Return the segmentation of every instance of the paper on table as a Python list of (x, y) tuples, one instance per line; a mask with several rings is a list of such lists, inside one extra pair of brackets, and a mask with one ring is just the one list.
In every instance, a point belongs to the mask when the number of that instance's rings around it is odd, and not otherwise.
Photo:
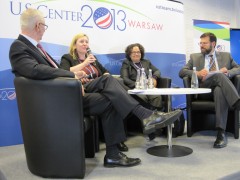
[(204, 77), (203, 80), (204, 81), (210, 77), (217, 73), (223, 73), (220, 71), (211, 71), (207, 74), (208, 75)]
[(135, 89), (131, 90), (128, 90), (134, 93), (140, 93), (145, 91), (142, 89)]

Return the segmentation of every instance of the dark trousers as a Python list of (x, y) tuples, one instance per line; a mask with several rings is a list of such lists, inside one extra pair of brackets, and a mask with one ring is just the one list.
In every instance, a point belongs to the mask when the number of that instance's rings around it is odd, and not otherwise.
[(84, 85), (86, 94), (85, 94), (83, 102), (84, 110), (84, 114), (89, 115), (96, 115), (100, 117), (102, 124), (106, 145), (111, 145), (116, 144), (122, 142), (126, 140), (126, 135), (124, 129), (124, 124), (123, 120), (139, 103), (130, 96), (126, 91), (119, 83), (117, 80), (110, 75), (106, 75), (99, 77), (92, 81)]
[(217, 128), (226, 129), (227, 120), (229, 107), (232, 107), (236, 101), (240, 98), (236, 89), (232, 82), (229, 79), (225, 74), (220, 73), (216, 73), (216, 74), (210, 77), (206, 80), (204, 82), (200, 83), (200, 87), (205, 88), (211, 88), (213, 93), (209, 94), (199, 95), (197, 96), (201, 99), (208, 98), (213, 98), (215, 103), (216, 119), (216, 126)]

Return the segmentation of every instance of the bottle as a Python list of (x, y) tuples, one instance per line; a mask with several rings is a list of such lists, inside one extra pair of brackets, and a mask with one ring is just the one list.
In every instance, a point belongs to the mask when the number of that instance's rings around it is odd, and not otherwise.
[(141, 68), (140, 84), (140, 89), (147, 89), (147, 80), (144, 68)]
[(149, 69), (148, 82), (148, 87), (149, 89), (153, 89), (154, 87), (152, 76), (152, 69)]
[(135, 89), (140, 89), (140, 69), (137, 69), (137, 75), (135, 85)]
[(193, 67), (193, 72), (191, 80), (191, 88), (198, 88), (199, 87), (197, 74), (196, 71), (196, 67)]

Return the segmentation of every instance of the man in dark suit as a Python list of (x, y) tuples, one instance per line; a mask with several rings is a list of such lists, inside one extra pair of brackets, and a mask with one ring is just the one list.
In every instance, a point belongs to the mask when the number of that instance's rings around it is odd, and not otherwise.
[[(179, 75), (182, 78), (186, 76), (191, 77), (193, 72), (193, 67), (196, 67), (200, 88), (211, 88), (213, 92), (209, 95), (214, 99), (215, 104), (216, 120), (216, 127), (218, 130), (216, 141), (214, 143), (214, 148), (224, 148), (227, 144), (227, 138), (225, 132), (227, 122), (228, 110), (229, 107), (234, 107), (239, 109), (239, 104), (238, 100), (240, 98), (236, 89), (230, 80), (233, 76), (240, 74), (240, 67), (231, 57), (230, 53), (224, 52), (219, 52), (215, 51), (215, 48), (217, 40), (216, 36), (212, 33), (205, 33), (200, 36), (200, 43), (201, 53), (190, 54), (190, 59), (186, 65), (180, 70)], [(200, 99), (200, 96), (206, 96), (204, 95), (198, 95)]]
[[(143, 126), (144, 132), (150, 133), (156, 129), (171, 124), (178, 118), (181, 113), (180, 111), (176, 111), (166, 114), (159, 114), (140, 106), (138, 102), (131, 98), (117, 81), (110, 76), (102, 76), (98, 81), (98, 88), (102, 88), (102, 93), (86, 93), (82, 92), (83, 95), (84, 115), (99, 115), (102, 122), (106, 145), (106, 155), (104, 159), (104, 166), (111, 167), (119, 166), (128, 167), (140, 164), (141, 160), (138, 158), (129, 158), (118, 150), (117, 144), (124, 141), (126, 137), (124, 130), (123, 119), (125, 117), (130, 113), (132, 113), (138, 117), (141, 121)], [(38, 10), (29, 8), (22, 13), (20, 19), (21, 29), (21, 33), (17, 39), (11, 45), (9, 54), (12, 70), (16, 76), (22, 76), (34, 79), (50, 79), (60, 77), (67, 77), (80, 79), (80, 78), (85, 77), (85, 73), (81, 71), (75, 73), (61, 69), (57, 63), (52, 59), (50, 55), (45, 52), (39, 43), (47, 27), (43, 14)]]

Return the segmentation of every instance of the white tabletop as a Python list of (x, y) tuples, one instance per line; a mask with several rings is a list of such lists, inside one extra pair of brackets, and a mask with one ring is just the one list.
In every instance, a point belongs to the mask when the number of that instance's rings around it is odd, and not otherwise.
[(191, 94), (197, 94), (210, 93), (211, 91), (211, 89), (207, 88), (195, 88), (197, 89), (191, 88), (155, 88), (153, 89), (141, 90), (137, 89), (129, 90), (128, 91), (129, 94), (150, 95), (174, 95)]

